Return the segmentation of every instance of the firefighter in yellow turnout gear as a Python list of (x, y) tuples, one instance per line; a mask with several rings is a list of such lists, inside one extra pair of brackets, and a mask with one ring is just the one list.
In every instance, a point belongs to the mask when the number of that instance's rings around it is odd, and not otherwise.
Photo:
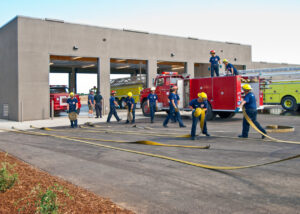
[(197, 122), (198, 124), (198, 120), (200, 120), (200, 126), (203, 134), (207, 136), (210, 136), (208, 132), (207, 133), (206, 117), (206, 113), (208, 106), (207, 98), (207, 94), (203, 92), (199, 93), (198, 94), (198, 98), (194, 99), (191, 102), (190, 100), (189, 106), (192, 110), (193, 108), (192, 115), (192, 120), (191, 139), (195, 141)]

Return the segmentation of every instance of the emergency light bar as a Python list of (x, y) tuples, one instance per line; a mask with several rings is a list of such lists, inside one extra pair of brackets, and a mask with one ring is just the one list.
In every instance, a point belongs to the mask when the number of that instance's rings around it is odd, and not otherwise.
[(178, 75), (178, 72), (162, 72), (162, 74), (167, 75)]

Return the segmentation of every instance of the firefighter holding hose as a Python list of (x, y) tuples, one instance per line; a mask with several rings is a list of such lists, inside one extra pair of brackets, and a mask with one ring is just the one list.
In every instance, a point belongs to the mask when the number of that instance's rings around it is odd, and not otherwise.
[(200, 92), (202, 93), (198, 93), (198, 98), (196, 98), (190, 101), (189, 106), (189, 108), (193, 109), (192, 114), (192, 120), (191, 139), (194, 140), (195, 140), (195, 136), (197, 124), (200, 119), (200, 126), (203, 134), (207, 136), (211, 136), (210, 135), (207, 130), (206, 119), (206, 113), (208, 106), (207, 98), (207, 94), (204, 92)]
[[(252, 89), (250, 85), (248, 84), (246, 84), (242, 86), (242, 87), (245, 93), (245, 97), (241, 103), (241, 105), (234, 111), (237, 112), (244, 107), (245, 107), (245, 111), (246, 113), (258, 129), (262, 132), (266, 134), (266, 132), (257, 121), (256, 119), (257, 117), (257, 109), (255, 96), (251, 91)], [(250, 125), (246, 119), (244, 116), (243, 121), (242, 135), (240, 135), (237, 137), (244, 138), (248, 138), (248, 134), (250, 126)], [(264, 137), (266, 136), (262, 135), (262, 139), (266, 138)]]
[(78, 124), (77, 116), (78, 102), (77, 98), (73, 96), (75, 95), (74, 94), (72, 91), (70, 94), (70, 98), (67, 99), (67, 112), (70, 120), (71, 126), (71, 128), (77, 128)]
[(126, 123), (132, 122), (130, 123), (135, 123), (135, 109), (136, 107), (134, 98), (131, 96), (133, 95), (132, 92), (128, 92), (128, 96), (125, 100), (126, 105), (128, 110), (127, 119)]

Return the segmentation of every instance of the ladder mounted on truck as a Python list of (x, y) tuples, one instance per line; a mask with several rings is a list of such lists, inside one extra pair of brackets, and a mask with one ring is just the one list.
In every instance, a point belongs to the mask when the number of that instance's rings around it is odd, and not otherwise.
[(144, 88), (145, 87), (146, 81), (146, 76), (144, 75), (140, 75), (142, 76), (134, 76), (126, 78), (124, 78), (114, 79), (110, 80), (111, 87), (113, 86), (117, 86), (130, 85), (143, 84)]

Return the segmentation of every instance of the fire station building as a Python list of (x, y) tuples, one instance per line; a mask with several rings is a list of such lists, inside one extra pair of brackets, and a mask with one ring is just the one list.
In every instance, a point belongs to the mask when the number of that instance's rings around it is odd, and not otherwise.
[(192, 77), (204, 77), (210, 76), (209, 66), (210, 50), (214, 49), (221, 59), (225, 58), (236, 66), (238, 70), (247, 69), (275, 67), (284, 67), (288, 65), (252, 62), (251, 46), (233, 43), (202, 40), (195, 38), (187, 38), (162, 35), (126, 29), (113, 29), (79, 24), (67, 23), (61, 20), (41, 19), (17, 16), (0, 28), (0, 119), (19, 121), (46, 119), (50, 117), (49, 73), (69, 73), (69, 86), (71, 90), (76, 92), (76, 73), (97, 73), (97, 83), (105, 102), (104, 109), (108, 109), (108, 99), (110, 95), (110, 74), (117, 74), (144, 75), (146, 87), (151, 87), (155, 76), (164, 71), (174, 71), (188, 74)]

